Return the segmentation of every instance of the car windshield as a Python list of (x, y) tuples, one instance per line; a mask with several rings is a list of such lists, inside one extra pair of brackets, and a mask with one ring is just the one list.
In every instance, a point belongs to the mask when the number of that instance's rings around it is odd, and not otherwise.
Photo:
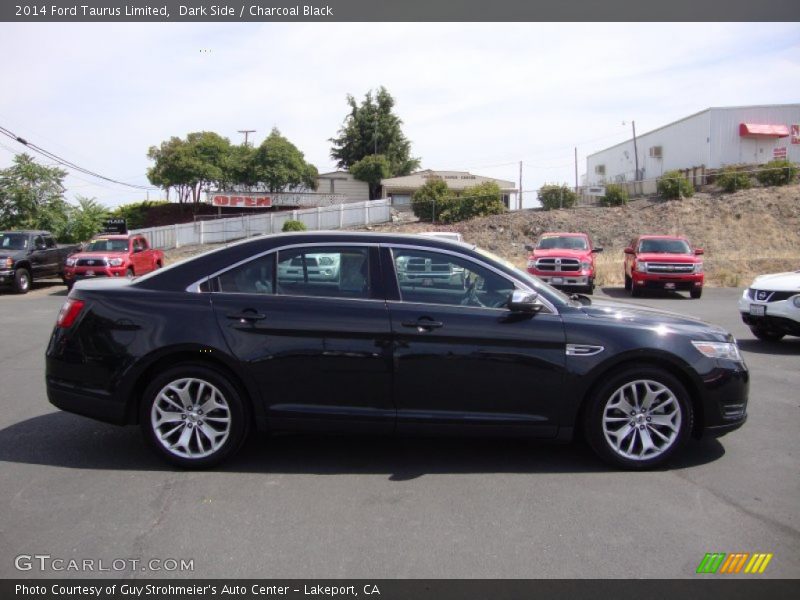
[(0, 248), (7, 250), (25, 250), (28, 246), (28, 237), (26, 234), (12, 233), (0, 233)]
[(692, 252), (688, 243), (684, 240), (654, 239), (645, 239), (640, 242), (639, 249), (639, 253), (659, 253), (682, 254), (691, 254)]
[(588, 245), (586, 239), (580, 236), (546, 236), (541, 239), (536, 247), (538, 249), (558, 249), (581, 250), (588, 250)]
[(87, 252), (126, 252), (128, 249), (128, 239), (94, 239), (83, 250)]

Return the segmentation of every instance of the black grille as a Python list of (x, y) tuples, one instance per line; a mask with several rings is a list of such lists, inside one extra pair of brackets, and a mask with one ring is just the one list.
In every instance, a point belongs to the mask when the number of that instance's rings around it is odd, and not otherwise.
[(576, 272), (580, 270), (580, 261), (570, 258), (541, 258), (536, 261), (536, 268), (541, 271)]
[(88, 267), (103, 267), (108, 265), (105, 259), (79, 259), (76, 264), (77, 266)]
[(799, 293), (800, 292), (782, 291), (777, 291), (761, 290), (750, 288), (748, 290), (748, 296), (750, 299), (762, 302), (774, 302), (786, 300)]

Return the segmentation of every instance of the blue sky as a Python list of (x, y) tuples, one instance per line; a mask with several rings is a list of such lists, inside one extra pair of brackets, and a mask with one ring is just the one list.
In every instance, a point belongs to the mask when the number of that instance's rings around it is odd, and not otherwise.
[[(424, 168), (459, 169), (516, 181), (519, 160), (524, 160), (523, 189), (534, 189), (547, 182), (574, 182), (573, 147), (578, 146), (579, 174), (585, 171), (585, 155), (629, 138), (632, 119), (641, 133), (711, 106), (800, 102), (800, 26), (796, 24), (576, 24), (439, 24), (417, 23), (369, 24), (301, 23), (279, 24), (4, 24), (0, 25), (0, 52), (3, 58), (4, 93), (0, 95), (0, 125), (80, 165), (116, 179), (146, 185), (147, 149), (174, 135), (209, 129), (239, 142), (238, 129), (256, 129), (256, 144), (276, 125), (322, 172), (333, 169), (328, 138), (335, 135), (347, 111), (344, 97), (384, 85), (396, 99), (396, 110)], [(67, 198), (85, 194), (110, 206), (144, 199), (145, 193), (71, 174), (67, 181)], [(0, 168), (8, 166), (19, 144), (0, 136)]]

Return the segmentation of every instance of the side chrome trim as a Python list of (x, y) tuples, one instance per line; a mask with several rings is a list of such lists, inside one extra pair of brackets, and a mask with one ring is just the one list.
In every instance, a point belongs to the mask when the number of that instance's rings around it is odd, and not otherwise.
[(575, 344), (566, 344), (566, 356), (581, 356), (585, 357), (597, 355), (606, 349), (602, 346), (587, 345)]

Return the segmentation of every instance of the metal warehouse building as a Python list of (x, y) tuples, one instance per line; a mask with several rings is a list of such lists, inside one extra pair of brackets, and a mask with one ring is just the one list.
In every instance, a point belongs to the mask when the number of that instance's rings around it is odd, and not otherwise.
[[(800, 104), (710, 108), (646, 133), (630, 140), (589, 155), (585, 180), (588, 185), (653, 180), (670, 170), (699, 168), (712, 169), (734, 164), (762, 164), (777, 158), (785, 158), (793, 162), (800, 162)], [(637, 176), (636, 170), (637, 158), (639, 171)]]

